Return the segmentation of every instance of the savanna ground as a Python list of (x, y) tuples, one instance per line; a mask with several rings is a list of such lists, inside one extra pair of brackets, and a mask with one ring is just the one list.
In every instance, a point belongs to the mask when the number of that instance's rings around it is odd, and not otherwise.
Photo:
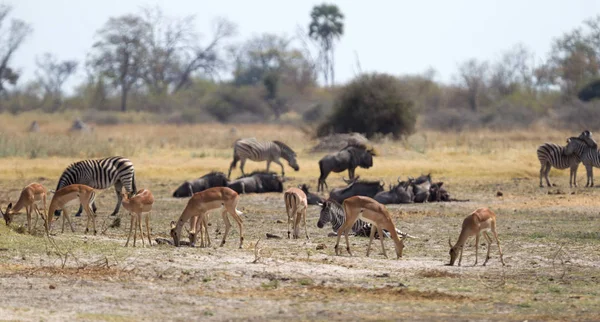
[[(350, 237), (354, 257), (334, 255), (335, 238), (327, 236), (331, 228), (317, 229), (318, 206), (309, 207), (307, 223), (311, 240), (265, 239), (266, 232), (286, 237), (286, 217), (282, 194), (242, 195), (239, 207), (244, 213), (244, 247), (238, 250), (239, 232), (235, 224), (224, 247), (218, 247), (224, 225), (217, 214), (211, 214), (213, 248), (189, 248), (155, 244), (154, 237), (169, 238), (169, 222), (179, 217), (188, 199), (172, 199), (171, 193), (183, 180), (195, 178), (211, 170), (227, 171), (234, 138), (252, 136), (262, 139), (282, 139), (298, 151), (301, 171), (285, 170), (292, 180), (285, 182), (285, 188), (305, 182), (316, 188), (317, 162), (325, 153), (309, 153), (316, 141), (307, 139), (307, 134), (292, 127), (269, 125), (206, 125), (186, 126), (124, 125), (97, 127), (91, 135), (65, 135), (71, 121), (39, 118), (41, 134), (24, 133), (32, 116), (2, 116), (3, 135), (0, 144), (0, 205), (4, 210), (8, 201), (15, 202), (22, 187), (35, 180), (53, 190), (62, 171), (71, 162), (92, 156), (126, 155), (135, 163), (138, 188), (150, 188), (157, 199), (151, 217), (153, 247), (124, 248), (130, 217), (121, 209), (121, 227), (109, 228), (115, 217), (108, 217), (115, 204), (114, 190), (103, 190), (98, 197), (98, 223), (102, 232), (96, 236), (83, 234), (85, 217), (73, 218), (77, 231), (61, 233), (57, 223), (50, 239), (43, 234), (40, 223), (32, 236), (24, 232), (25, 214), (18, 215), (12, 227), (0, 226), (0, 318), (11, 320), (333, 320), (349, 319), (408, 320), (600, 320), (600, 254), (599, 191), (595, 188), (568, 188), (568, 171), (551, 171), (551, 178), (559, 187), (539, 188), (536, 146), (545, 141), (563, 143), (567, 137), (579, 134), (566, 131), (474, 132), (452, 133), (420, 132), (404, 141), (378, 141), (374, 168), (356, 170), (360, 177), (394, 183), (398, 177), (431, 172), (435, 182), (441, 180), (454, 198), (471, 200), (462, 202), (398, 205), (389, 207), (399, 228), (419, 238), (407, 240), (403, 259), (395, 260), (392, 242), (385, 241), (390, 260), (383, 257), (378, 240), (370, 258), (365, 257), (368, 238)], [(507, 266), (502, 268), (495, 245), (487, 267), (474, 266), (474, 240), (467, 242), (461, 267), (448, 267), (448, 237), (457, 240), (463, 218), (479, 207), (489, 207), (497, 213), (499, 235)], [(332, 174), (328, 181), (330, 188), (343, 185), (343, 174)], [(264, 163), (247, 162), (247, 171), (264, 167)], [(479, 265), (483, 262), (488, 246), (481, 246)], [(580, 165), (579, 182), (585, 184), (585, 172)], [(237, 168), (231, 176), (241, 174)]]

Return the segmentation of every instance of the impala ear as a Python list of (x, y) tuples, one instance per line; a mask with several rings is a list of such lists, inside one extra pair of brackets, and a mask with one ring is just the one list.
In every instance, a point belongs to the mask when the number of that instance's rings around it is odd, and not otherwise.
[(176, 224), (175, 221), (171, 221), (170, 226), (171, 224), (171, 229), (175, 229), (176, 228)]
[(6, 213), (8, 213), (12, 208), (12, 203), (13, 202), (9, 203), (6, 209)]

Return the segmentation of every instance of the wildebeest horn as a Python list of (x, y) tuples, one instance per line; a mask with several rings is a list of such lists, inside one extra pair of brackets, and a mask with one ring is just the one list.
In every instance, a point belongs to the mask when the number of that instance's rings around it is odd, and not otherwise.
[(400, 175), (397, 179), (397, 182), (400, 183), (401, 182), (401, 178)]

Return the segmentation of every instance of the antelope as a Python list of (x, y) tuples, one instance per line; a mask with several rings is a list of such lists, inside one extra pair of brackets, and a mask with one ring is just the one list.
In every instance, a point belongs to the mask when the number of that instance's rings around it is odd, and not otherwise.
[[(191, 226), (196, 228), (189, 233), (190, 246), (194, 247), (197, 240), (197, 236), (198, 232), (200, 233), (200, 247), (202, 248), (211, 246), (211, 243), (208, 229), (209, 213), (207, 212), (201, 219), (197, 217), (193, 217), (191, 221)], [(194, 225), (193, 221), (197, 221)], [(206, 233), (206, 238), (204, 237)]]
[(149, 224), (150, 214), (154, 202), (154, 198), (151, 192), (146, 189), (141, 189), (132, 197), (130, 199), (126, 193), (122, 193), (122, 204), (124, 208), (130, 212), (131, 220), (130, 230), (125, 247), (127, 247), (133, 230), (135, 225), (135, 230), (133, 233), (133, 246), (135, 247), (136, 242), (137, 228), (139, 227), (142, 243), (142, 247), (144, 247), (144, 239), (142, 227), (142, 221), (143, 213), (146, 213), (145, 222), (146, 222), (147, 234), (149, 245), (151, 246), (151, 241)]
[(453, 266), (457, 256), (460, 254), (459, 259), (458, 266), (461, 265), (463, 249), (465, 242), (470, 236), (475, 235), (476, 240), (475, 242), (476, 258), (473, 266), (476, 266), (478, 261), (478, 249), (480, 233), (482, 230), (488, 243), (487, 246), (487, 254), (485, 262), (483, 264), (484, 267), (490, 258), (490, 252), (492, 240), (486, 231), (491, 230), (497, 243), (499, 250), (501, 262), (503, 266), (505, 265), (502, 252), (496, 230), (496, 214), (487, 208), (479, 208), (464, 219), (461, 232), (455, 245), (453, 247), (449, 237), (450, 255), (450, 262), (447, 266)]
[[(379, 236), (384, 236), (382, 229), (389, 231), (391, 239), (394, 241), (396, 253), (398, 259), (402, 257), (402, 253), (404, 246), (403, 241), (405, 238), (400, 239), (390, 214), (386, 207), (380, 203), (369, 197), (361, 196), (354, 196), (344, 200), (343, 206), (346, 216), (346, 220), (342, 226), (337, 230), (337, 239), (335, 247), (336, 255), (340, 255), (341, 251), (339, 248), (339, 244), (342, 233), (344, 232), (347, 246), (346, 249), (350, 256), (353, 256), (351, 252), (348, 238), (348, 234), (355, 222), (360, 219), (371, 224), (377, 228)], [(375, 229), (371, 229), (369, 245), (368, 246), (366, 256), (369, 256), (372, 242), (374, 237)], [(380, 237), (384, 257), (388, 258), (384, 244), (384, 238)]]
[[(33, 209), (45, 221), (45, 216), (43, 212), (46, 208), (46, 200), (47, 190), (43, 185), (34, 182), (28, 185), (22, 190), (19, 198), (13, 209), (12, 202), (7, 206), (6, 211), (2, 213), (7, 226), (12, 222), (14, 214), (19, 212), (22, 208), (26, 208), (28, 230), (30, 234), (32, 228), (31, 221), (31, 216)], [(40, 213), (36, 202), (41, 200), (43, 203), (43, 211)], [(37, 215), (33, 227), (37, 226), (38, 217)]]
[[(62, 209), (64, 212), (62, 222), (62, 232), (64, 233), (65, 218), (67, 219), (73, 233), (74, 229), (67, 212), (65, 206), (75, 200), (77, 199), (87, 214), (86, 233), (89, 231), (90, 218), (92, 220), (94, 233), (95, 235), (97, 233), (96, 228), (96, 220), (94, 211), (91, 209), (96, 196), (94, 188), (81, 184), (72, 184), (55, 191), (49, 207), (48, 214), (52, 214), (57, 210)], [(51, 218), (54, 216), (48, 215), (46, 222), (46, 228), (49, 232), (51, 228), (51, 224), (56, 220)]]
[(206, 220), (206, 213), (211, 210), (220, 208), (223, 205), (222, 217), (225, 224), (225, 232), (220, 246), (222, 247), (225, 243), (231, 224), (227, 215), (228, 212), (238, 224), (240, 236), (240, 243), (239, 248), (242, 248), (243, 242), (243, 225), (240, 217), (243, 213), (236, 208), (239, 200), (239, 195), (232, 189), (225, 187), (214, 187), (194, 194), (189, 200), (182, 214), (176, 223), (172, 220), (170, 233), (173, 238), (174, 245), (179, 248), (182, 227), (189, 219), (192, 230), (190, 233), (191, 241), (195, 240), (196, 228), (198, 221)]
[(310, 239), (307, 231), (306, 222), (306, 214), (308, 205), (307, 196), (300, 188), (292, 187), (285, 191), (284, 196), (285, 205), (288, 218), (288, 240), (290, 237), (290, 222), (292, 223), (292, 227), (294, 231), (293, 236), (294, 240), (299, 238), (300, 224), (300, 220), (303, 220), (305, 229), (306, 238)]

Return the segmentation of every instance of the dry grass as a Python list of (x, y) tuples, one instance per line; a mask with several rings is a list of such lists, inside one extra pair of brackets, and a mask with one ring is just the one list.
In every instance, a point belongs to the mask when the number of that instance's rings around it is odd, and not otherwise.
[[(307, 220), (311, 240), (264, 239), (265, 233), (287, 235), (282, 194), (242, 195), (239, 208), (244, 212), (245, 244), (243, 249), (236, 249), (239, 233), (234, 225), (225, 246), (205, 249), (156, 245), (150, 248), (124, 248), (130, 218), (121, 210), (123, 224), (97, 236), (83, 235), (84, 217), (74, 218), (76, 233), (54, 234), (52, 244), (42, 233), (20, 234), (15, 231), (25, 223), (25, 215), (17, 215), (12, 229), (0, 224), (0, 283), (6, 293), (0, 316), (18, 320), (60, 319), (139, 320), (182, 320), (192, 318), (207, 320), (338, 320), (342, 319), (477, 320), (553, 320), (596, 319), (600, 313), (597, 286), (600, 267), (598, 206), (600, 193), (595, 189), (567, 189), (568, 171), (552, 171), (551, 177), (565, 193), (556, 195), (538, 187), (539, 165), (534, 151), (544, 141), (560, 143), (578, 133), (533, 130), (503, 133), (484, 131), (453, 133), (423, 132), (399, 142), (384, 140), (375, 143), (380, 153), (373, 168), (356, 170), (363, 178), (395, 182), (397, 177), (431, 172), (435, 180), (443, 181), (454, 198), (472, 200), (468, 202), (397, 205), (389, 207), (400, 229), (420, 238), (406, 241), (405, 258), (399, 261), (384, 259), (377, 242), (370, 258), (364, 257), (368, 239), (351, 238), (354, 257), (332, 255), (335, 239), (326, 237), (331, 228), (317, 229), (318, 207), (309, 208)], [(301, 171), (285, 170), (291, 178), (286, 187), (306, 182), (315, 187), (318, 174), (317, 160), (324, 154), (308, 152), (315, 143), (302, 130), (283, 126), (206, 124), (182, 127), (140, 124), (96, 127), (94, 133), (84, 138), (70, 137), (63, 132), (71, 123), (49, 118), (40, 135), (34, 139), (24, 132), (32, 118), (5, 116), (1, 117), (0, 149), (15, 145), (13, 156), (0, 158), (0, 208), (15, 200), (23, 186), (35, 180), (53, 189), (61, 172), (71, 162), (98, 154), (101, 149), (130, 157), (136, 166), (138, 188), (150, 188), (157, 199), (151, 218), (152, 237), (169, 237), (169, 223), (180, 215), (188, 200), (170, 198), (171, 192), (185, 179), (195, 178), (211, 170), (227, 171), (230, 160), (233, 139), (248, 136), (286, 141), (298, 151)], [(498, 214), (498, 230), (508, 266), (502, 269), (494, 246), (488, 267), (470, 267), (474, 260), (473, 241), (466, 244), (462, 267), (448, 267), (448, 237), (457, 240), (463, 218), (481, 205), (492, 208)], [(108, 216), (115, 204), (114, 192), (109, 190), (98, 193), (99, 227), (107, 228), (115, 218)], [(211, 233), (215, 246), (222, 237), (223, 223), (217, 214), (211, 216)], [(29, 142), (39, 142), (41, 151), (55, 151), (56, 156), (31, 158)], [(332, 174), (328, 180), (331, 188), (342, 185), (341, 174)], [(246, 171), (263, 168), (265, 163), (248, 162)], [(255, 246), (260, 237), (260, 261), (256, 261)], [(482, 246), (479, 253), (481, 262), (488, 248)], [(385, 241), (389, 253), (393, 243)], [(579, 182), (585, 178), (580, 170)]]

